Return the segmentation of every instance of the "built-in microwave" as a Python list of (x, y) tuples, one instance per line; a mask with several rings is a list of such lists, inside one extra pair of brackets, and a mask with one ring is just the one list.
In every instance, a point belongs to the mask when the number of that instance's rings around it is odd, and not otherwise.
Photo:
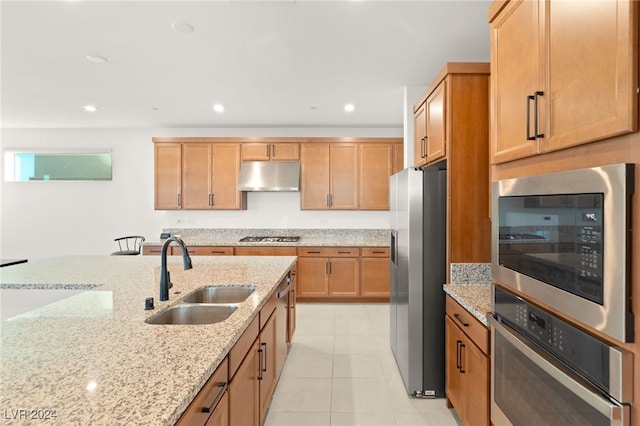
[(554, 309), (583, 324), (622, 342), (633, 342), (633, 316), (630, 309), (630, 295), (631, 199), (634, 189), (634, 164), (616, 164), (605, 166), (497, 181), (493, 183), (492, 224), (492, 274), (497, 283), (511, 288), (531, 299)]

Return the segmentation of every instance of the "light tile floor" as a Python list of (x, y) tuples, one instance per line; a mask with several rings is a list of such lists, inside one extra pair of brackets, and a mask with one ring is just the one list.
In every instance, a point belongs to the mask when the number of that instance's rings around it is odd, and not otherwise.
[(265, 426), (457, 426), (462, 425), (454, 412), (446, 408), (444, 399), (416, 399), (408, 396), (389, 345), (389, 304), (305, 304), (299, 303), (297, 307), (297, 327), (287, 360), (272, 400)]

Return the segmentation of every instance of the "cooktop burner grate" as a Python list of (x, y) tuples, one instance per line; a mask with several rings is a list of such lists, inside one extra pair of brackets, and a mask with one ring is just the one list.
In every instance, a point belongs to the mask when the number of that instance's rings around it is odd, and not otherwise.
[(242, 238), (238, 242), (296, 242), (300, 240), (300, 236), (250, 236)]

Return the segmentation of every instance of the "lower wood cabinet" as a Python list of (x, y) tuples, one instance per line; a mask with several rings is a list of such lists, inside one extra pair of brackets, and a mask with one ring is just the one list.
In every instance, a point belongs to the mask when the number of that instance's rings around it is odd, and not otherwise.
[(261, 311), (231, 350), (229, 357), (229, 375), (231, 379), (229, 385), (229, 426), (239, 425), (246, 426), (259, 426), (264, 421), (280, 372), (277, 366), (277, 358), (276, 353), (278, 341), (286, 339), (286, 335), (280, 335), (276, 326), (277, 315), (276, 306), (276, 296), (275, 293), (263, 307)]
[(359, 285), (360, 267), (359, 262), (360, 250), (356, 248), (342, 248), (312, 247), (298, 249), (298, 299), (309, 297), (357, 297), (359, 293)]
[(362, 248), (361, 267), (361, 296), (368, 297), (374, 297), (388, 300), (390, 295), (390, 260), (389, 256), (390, 252), (389, 248), (382, 247), (380, 248)]
[(259, 379), (261, 372), (261, 359), (259, 351), (260, 349), (260, 342), (257, 338), (250, 347), (245, 357), (238, 368), (229, 385), (229, 425), (259, 426), (260, 422), (260, 410)]
[(447, 407), (456, 409), (464, 425), (471, 426), (489, 426), (490, 416), (489, 409), (490, 387), (489, 330), (460, 305), (447, 295), (446, 320), (446, 383)]

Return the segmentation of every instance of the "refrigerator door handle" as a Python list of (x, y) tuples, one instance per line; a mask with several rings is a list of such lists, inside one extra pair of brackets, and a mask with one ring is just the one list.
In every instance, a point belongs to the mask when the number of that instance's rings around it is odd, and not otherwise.
[(390, 256), (391, 262), (392, 262), (394, 266), (398, 267), (397, 258), (397, 251), (398, 247), (397, 236), (397, 231), (393, 230), (391, 232), (391, 238), (390, 249), (391, 251)]

